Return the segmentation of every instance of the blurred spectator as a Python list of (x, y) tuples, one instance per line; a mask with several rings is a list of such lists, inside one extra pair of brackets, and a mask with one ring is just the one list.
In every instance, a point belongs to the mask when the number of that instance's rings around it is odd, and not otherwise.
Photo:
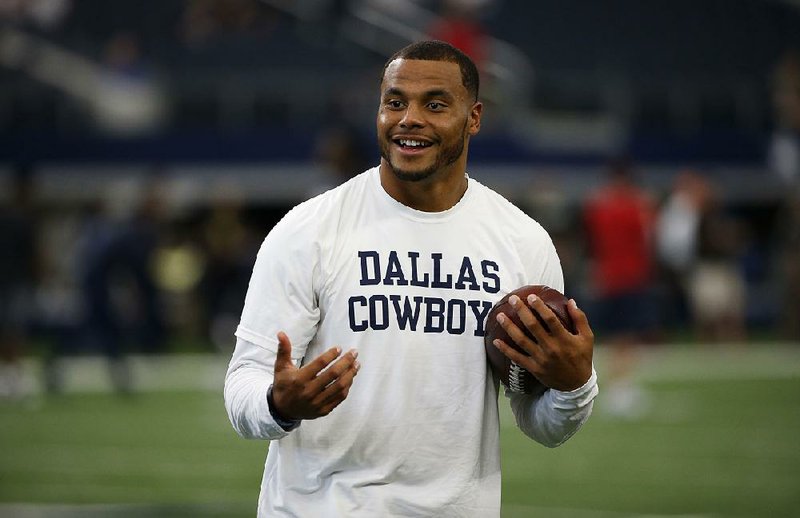
[(239, 319), (258, 247), (260, 242), (245, 223), (243, 199), (236, 188), (222, 186), (215, 189), (217, 193), (204, 224), (202, 238), (205, 266), (199, 287), (204, 306), (203, 321), (207, 327), (207, 336), (218, 349), (229, 354), (231, 339)]
[(772, 78), (772, 96), (775, 118), (775, 127), (769, 152), (769, 164), (772, 170), (776, 173), (785, 181), (790, 184), (800, 183), (800, 53), (794, 49), (785, 53), (777, 65)]
[(631, 373), (635, 359), (634, 347), (653, 337), (656, 317), (653, 306), (652, 289), (654, 262), (652, 241), (655, 212), (651, 197), (635, 183), (631, 164), (622, 159), (610, 164), (608, 182), (591, 193), (584, 209), (584, 216), (589, 248), (592, 288), (596, 303), (593, 312), (594, 324), (598, 331), (599, 343), (609, 345), (611, 354), (608, 397), (609, 410), (620, 415), (633, 416), (644, 409), (644, 394), (632, 384)]
[(698, 337), (702, 340), (715, 342), (731, 340), (739, 341), (746, 337), (745, 313), (747, 297), (745, 280), (738, 261), (742, 243), (742, 229), (740, 223), (726, 213), (719, 198), (712, 189), (702, 209), (697, 232), (697, 260), (689, 276), (689, 298), (692, 317)]
[(122, 394), (132, 391), (132, 381), (129, 366), (124, 353), (122, 321), (119, 317), (117, 307), (125, 295), (121, 284), (129, 280), (117, 277), (122, 273), (116, 269), (125, 258), (121, 253), (118, 230), (105, 212), (102, 206), (97, 205), (93, 207), (84, 224), (80, 256), (83, 269), (80, 279), (86, 307), (85, 335), (88, 342), (93, 348), (102, 350), (107, 356), (109, 364), (109, 374), (115, 389)]
[(64, 210), (56, 209), (52, 212), (45, 213), (42, 218), (40, 239), (41, 247), (41, 273), (35, 296), (34, 334), (50, 347), (45, 351), (43, 372), (45, 389), (49, 392), (59, 392), (64, 384), (60, 359), (67, 351), (76, 350), (81, 338), (79, 334), (85, 316), (85, 306), (80, 292), (78, 274), (78, 245), (81, 238), (80, 232), (81, 226), (80, 209)]
[(164, 219), (164, 203), (161, 183), (152, 177), (144, 187), (141, 198), (130, 219), (123, 222), (119, 234), (119, 243), (122, 268), (127, 268), (130, 273), (136, 308), (133, 312), (133, 327), (130, 335), (136, 340), (141, 351), (147, 353), (157, 353), (164, 352), (166, 326), (163, 315), (163, 309), (154, 276), (154, 266), (155, 254), (162, 238)]
[(777, 219), (776, 246), (778, 254), (778, 262), (777, 266), (779, 285), (782, 295), (780, 299), (780, 317), (782, 333), (786, 339), (800, 342), (800, 186), (786, 196)]
[(659, 211), (656, 226), (656, 246), (666, 291), (664, 314), (669, 325), (686, 324), (689, 318), (688, 286), (690, 274), (696, 263), (697, 257), (698, 234), (701, 216), (710, 196), (710, 186), (701, 175), (689, 169), (679, 172), (674, 181), (672, 189)]
[(206, 258), (199, 242), (202, 238), (198, 229), (199, 223), (191, 216), (183, 215), (172, 220), (166, 229), (163, 243), (158, 248), (155, 255), (154, 266), (156, 283), (164, 304), (165, 319), (169, 324), (170, 331), (177, 337), (195, 338), (205, 333), (207, 328), (205, 321), (207, 316), (202, 309), (205, 303), (204, 294), (200, 291), (200, 283), (205, 272)]
[(31, 198), (30, 171), (27, 166), (20, 166), (13, 174), (8, 191), (8, 197), (0, 208), (0, 397), (16, 398), (23, 395), (23, 373), (21, 359), (28, 337), (28, 328), (30, 324), (34, 286), (37, 274), (36, 229)]
[(778, 280), (782, 292), (781, 303), (781, 326), (784, 336), (793, 340), (800, 340), (800, 267), (800, 51), (791, 50), (786, 52), (776, 67), (772, 79), (772, 94), (776, 125), (773, 135), (768, 159), (771, 167), (785, 182), (786, 186), (777, 219), (776, 246), (778, 254)]
[(162, 352), (165, 330), (158, 294), (156, 290), (151, 268), (159, 237), (160, 203), (156, 187), (149, 186), (140, 204), (132, 216), (120, 221), (114, 220), (109, 211), (110, 206), (98, 201), (91, 206), (80, 231), (80, 241), (77, 245), (77, 280), (84, 308), (83, 321), (78, 329), (65, 333), (53, 345), (54, 351), (46, 366), (47, 388), (54, 392), (60, 392), (62, 379), (60, 358), (75, 348), (87, 347), (101, 352), (107, 357), (110, 380), (115, 390), (122, 394), (130, 393), (135, 386), (127, 357), (130, 347), (135, 344), (144, 352)]
[(649, 194), (635, 183), (631, 165), (623, 160), (610, 164), (609, 181), (593, 192), (586, 203), (584, 215), (587, 232), (591, 264), (591, 279), (595, 294), (601, 302), (602, 309), (597, 317), (598, 326), (608, 332), (608, 337), (618, 341), (631, 343), (643, 340), (653, 328), (653, 316), (649, 311), (651, 307), (650, 293), (653, 279), (653, 238), (655, 214), (653, 202)]

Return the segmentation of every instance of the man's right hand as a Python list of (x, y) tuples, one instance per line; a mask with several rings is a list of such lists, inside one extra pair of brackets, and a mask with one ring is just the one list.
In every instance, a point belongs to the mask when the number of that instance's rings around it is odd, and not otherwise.
[(358, 354), (356, 350), (351, 350), (343, 355), (339, 347), (332, 348), (299, 369), (291, 360), (291, 343), (287, 335), (282, 331), (278, 333), (278, 350), (274, 370), (273, 393), (274, 412), (286, 420), (313, 419), (327, 415), (347, 397), (354, 378), (361, 365), (356, 359)]

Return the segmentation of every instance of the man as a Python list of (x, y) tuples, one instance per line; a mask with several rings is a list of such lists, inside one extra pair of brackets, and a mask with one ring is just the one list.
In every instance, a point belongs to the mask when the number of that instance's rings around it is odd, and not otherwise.
[[(382, 158), (380, 165), (290, 211), (266, 237), (255, 264), (225, 385), (226, 407), (235, 429), (245, 437), (271, 439), (259, 500), (259, 516), (339, 517), (412, 516), (499, 516), (500, 506), (498, 382), (488, 369), (483, 346), (484, 321), (494, 302), (522, 284), (537, 283), (563, 289), (562, 269), (545, 230), (510, 203), (465, 174), (469, 138), (479, 132), (482, 106), (478, 99), (478, 74), (470, 58), (443, 42), (421, 42), (402, 49), (388, 61), (383, 71), (377, 129)], [(572, 302), (569, 310), (579, 329), (575, 336), (565, 330), (541, 300), (517, 301), (516, 309), (539, 343), (530, 340), (506, 318), (502, 324), (532, 356), (524, 357), (501, 342), (496, 345), (552, 388), (540, 396), (509, 395), (520, 429), (544, 445), (557, 446), (574, 434), (589, 416), (597, 390), (592, 361), (593, 337), (585, 315)], [(534, 310), (547, 320), (549, 333), (535, 320)]]
[(16, 400), (26, 395), (22, 358), (28, 343), (32, 306), (31, 302), (38, 272), (38, 259), (31, 170), (26, 163), (17, 167), (10, 179), (6, 200), (0, 200), (0, 404), (5, 398)]
[(647, 191), (637, 184), (632, 166), (627, 159), (617, 159), (609, 163), (607, 181), (590, 194), (584, 207), (584, 219), (591, 265), (591, 284), (596, 302), (595, 324), (604, 332), (612, 357), (606, 410), (620, 417), (637, 418), (647, 409), (648, 399), (644, 391), (634, 383), (633, 375), (637, 358), (636, 347), (652, 337), (656, 329), (656, 319), (651, 293), (654, 265), (654, 252), (653, 239), (655, 220), (655, 210)]

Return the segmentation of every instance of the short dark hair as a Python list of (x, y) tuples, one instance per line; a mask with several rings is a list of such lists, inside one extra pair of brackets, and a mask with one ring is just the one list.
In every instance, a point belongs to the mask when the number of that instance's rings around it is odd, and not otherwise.
[(468, 93), (477, 101), (479, 90), (479, 75), (476, 65), (470, 57), (460, 50), (448, 43), (436, 40), (428, 40), (413, 43), (401, 49), (391, 56), (384, 65), (381, 78), (385, 77), (386, 70), (390, 63), (398, 59), (418, 60), (441, 61), (455, 63), (460, 67), (462, 82)]

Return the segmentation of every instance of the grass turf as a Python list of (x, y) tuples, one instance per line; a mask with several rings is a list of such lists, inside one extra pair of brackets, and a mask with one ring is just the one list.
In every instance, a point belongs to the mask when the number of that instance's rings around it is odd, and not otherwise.
[[(532, 443), (515, 428), (506, 401), (501, 401), (504, 518), (539, 516), (581, 517), (663, 515), (724, 516), (796, 516), (800, 505), (800, 449), (796, 446), (800, 420), (800, 348), (760, 348), (736, 352), (678, 350), (650, 355), (641, 364), (640, 379), (650, 395), (650, 409), (637, 419), (622, 419), (606, 414), (602, 397), (603, 361), (600, 355), (601, 394), (595, 414), (583, 430), (562, 447), (550, 450)], [(160, 388), (123, 398), (104, 392), (77, 392), (49, 398), (37, 397), (23, 404), (0, 404), (0, 516), (149, 516), (253, 516), (267, 443), (239, 439), (228, 425), (219, 391)]]

